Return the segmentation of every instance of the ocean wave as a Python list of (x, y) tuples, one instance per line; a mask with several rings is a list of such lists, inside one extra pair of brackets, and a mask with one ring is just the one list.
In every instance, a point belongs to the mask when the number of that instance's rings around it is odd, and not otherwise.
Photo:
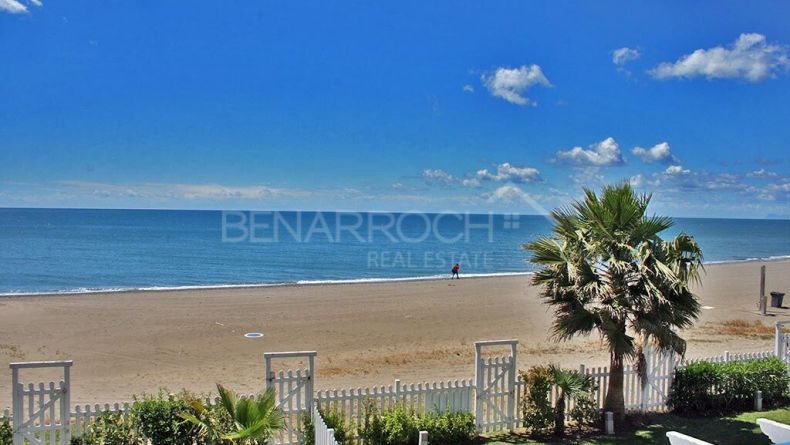
[(718, 260), (710, 261), (705, 261), (705, 264), (712, 264), (710, 265), (719, 264), (743, 263), (745, 262), (768, 261), (777, 261), (786, 260), (790, 259), (790, 255), (775, 255), (777, 256), (759, 257), (751, 257), (739, 259)]
[[(105, 293), (117, 293), (149, 291), (153, 292), (168, 291), (249, 288), (259, 288), (293, 286), (309, 286), (378, 283), (427, 281), (445, 279), (449, 279), (447, 274), (401, 277), (378, 277), (335, 279), (302, 280), (277, 282), (241, 283), (198, 285), (152, 286), (137, 287), (77, 288), (58, 290), (32, 291), (10, 291), (0, 292), (0, 297), (34, 296), (51, 295), (75, 295)], [(741, 263), (761, 261), (775, 261), (790, 260), (790, 255), (777, 255), (765, 257), (755, 257), (736, 259), (705, 261), (706, 265)], [(480, 278), (533, 275), (534, 271), (519, 272), (466, 273), (462, 274), (462, 278)]]
[[(426, 281), (448, 279), (448, 274), (438, 275), (403, 277), (375, 278), (336, 279), (314, 280), (301, 280), (284, 282), (201, 285), (157, 286), (113, 288), (80, 288), (52, 291), (14, 291), (0, 293), (0, 297), (59, 295), (74, 295), (108, 293), (122, 293), (126, 292), (200, 290), (247, 288), (260, 288), (294, 286), (307, 286), (353, 284), (398, 282)], [(463, 278), (478, 278), (512, 276), (526, 276), (534, 272), (506, 272), (461, 274)]]

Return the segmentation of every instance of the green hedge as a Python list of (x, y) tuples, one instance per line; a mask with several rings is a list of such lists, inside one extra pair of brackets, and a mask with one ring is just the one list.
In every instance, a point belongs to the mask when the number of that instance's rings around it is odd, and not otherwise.
[(364, 445), (417, 445), (419, 438), (419, 431), (424, 430), (428, 432), (428, 442), (433, 445), (458, 445), (470, 442), (476, 435), (474, 415), (470, 413), (438, 412), (423, 414), (419, 414), (399, 403), (381, 414), (370, 402), (366, 407), (363, 418), (358, 426), (358, 434)]
[(13, 431), (10, 423), (10, 419), (6, 417), (0, 417), (0, 445), (11, 445), (13, 437)]
[(723, 363), (699, 362), (687, 366), (676, 371), (668, 400), (669, 407), (674, 411), (682, 414), (705, 415), (715, 415), (753, 409), (755, 391), (761, 390), (765, 408), (787, 402), (790, 392), (790, 378), (787, 367), (783, 361), (777, 358), (767, 358), (747, 361)]

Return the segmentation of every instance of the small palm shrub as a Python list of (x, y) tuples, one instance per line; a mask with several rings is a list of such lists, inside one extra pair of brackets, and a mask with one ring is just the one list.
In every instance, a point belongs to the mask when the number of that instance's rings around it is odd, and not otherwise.
[(578, 399), (590, 395), (594, 388), (594, 384), (591, 376), (582, 374), (575, 370), (563, 369), (552, 364), (549, 368), (552, 376), (553, 383), (559, 389), (559, 393), (555, 408), (554, 433), (559, 436), (563, 436), (565, 432), (566, 402), (571, 399), (578, 402)]
[(217, 384), (220, 401), (219, 407), (221, 411), (212, 413), (212, 409), (206, 406), (199, 400), (195, 400), (191, 405), (191, 409), (181, 412), (179, 416), (199, 431), (199, 435), (204, 442), (211, 445), (219, 444), (260, 445), (266, 444), (278, 431), (284, 428), (284, 415), (281, 409), (276, 406), (274, 390), (270, 389), (265, 392), (254, 397), (241, 397), (233, 391)]

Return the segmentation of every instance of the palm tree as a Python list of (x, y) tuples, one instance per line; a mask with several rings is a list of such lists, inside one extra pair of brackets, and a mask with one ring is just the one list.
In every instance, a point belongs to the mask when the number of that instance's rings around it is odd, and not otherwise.
[(570, 399), (575, 399), (590, 393), (593, 388), (593, 383), (592, 376), (588, 375), (584, 375), (577, 371), (564, 369), (558, 366), (552, 365), (548, 368), (552, 375), (553, 384), (559, 389), (559, 393), (555, 408), (555, 422), (554, 431), (556, 436), (563, 436), (565, 431), (565, 422), (566, 402)]
[(217, 384), (220, 401), (220, 405), (227, 415), (229, 421), (217, 421), (208, 415), (209, 409), (200, 401), (193, 402), (192, 407), (197, 415), (190, 413), (182, 413), (181, 417), (199, 427), (210, 442), (217, 443), (228, 443), (247, 445), (264, 445), (278, 431), (284, 427), (284, 415), (282, 410), (276, 406), (274, 390), (270, 389), (265, 392), (254, 397), (239, 397), (235, 392)]
[(684, 354), (686, 343), (678, 334), (679, 329), (690, 327), (699, 315), (699, 303), (688, 285), (699, 280), (699, 273), (702, 269), (702, 253), (692, 236), (681, 233), (671, 240), (663, 240), (659, 234), (673, 225), (672, 218), (646, 215), (651, 195), (637, 195), (628, 184), (624, 184), (604, 187), (599, 197), (590, 189), (584, 189), (584, 199), (567, 208), (557, 209), (550, 215), (554, 222), (552, 235), (540, 238), (523, 246), (532, 253), (530, 261), (542, 267), (533, 277), (532, 283), (541, 286), (542, 299), (556, 310), (552, 333), (558, 341), (568, 340), (577, 335), (587, 335), (596, 330), (609, 350), (610, 368), (609, 387), (603, 408), (614, 413), (619, 421), (624, 417), (623, 380), (623, 366), (627, 359), (641, 364), (641, 346), (651, 345), (660, 350)]

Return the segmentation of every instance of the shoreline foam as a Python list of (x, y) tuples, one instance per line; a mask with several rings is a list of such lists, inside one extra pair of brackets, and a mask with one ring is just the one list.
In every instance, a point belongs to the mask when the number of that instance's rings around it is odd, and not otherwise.
[[(448, 279), (447, 274), (439, 275), (414, 276), (406, 277), (382, 277), (360, 278), (313, 280), (301, 280), (286, 282), (258, 283), (240, 283), (197, 285), (158, 286), (99, 288), (83, 288), (54, 291), (30, 292), (0, 292), (0, 298), (54, 296), (104, 294), (139, 292), (157, 292), (190, 291), (256, 288), (307, 286), (345, 285), (430, 281)], [(704, 265), (720, 265), (756, 262), (769, 262), (782, 261), (790, 259), (790, 255), (778, 255), (761, 258), (753, 258), (726, 260), (705, 261)], [(532, 275), (534, 271), (517, 272), (470, 273), (462, 275), (463, 278), (468, 279)]]

